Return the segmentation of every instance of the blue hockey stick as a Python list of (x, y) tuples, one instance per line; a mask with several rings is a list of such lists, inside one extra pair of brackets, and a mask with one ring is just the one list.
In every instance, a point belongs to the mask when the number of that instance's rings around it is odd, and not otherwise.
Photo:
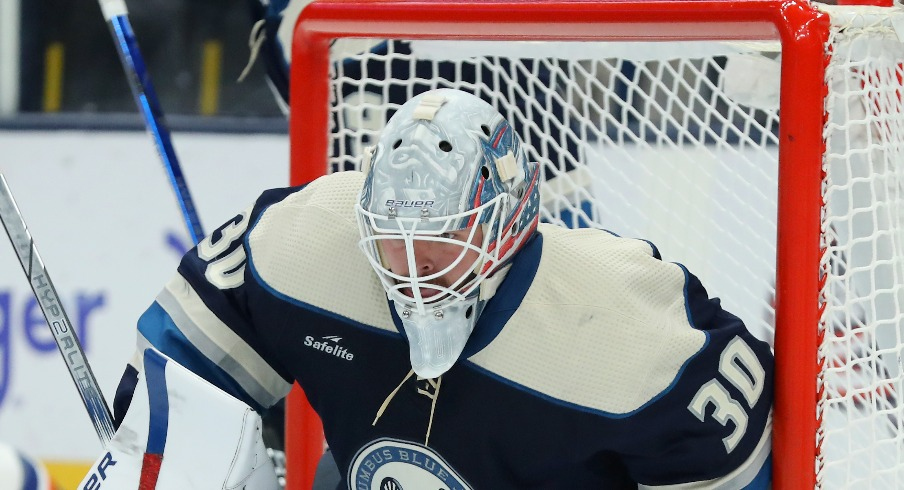
[(172, 144), (169, 131), (166, 126), (163, 114), (129, 21), (127, 8), (123, 0), (98, 0), (105, 18), (108, 22), (124, 69), (138, 107), (144, 118), (145, 124), (154, 141), (175, 193), (192, 240), (196, 244), (205, 236), (192, 199)]

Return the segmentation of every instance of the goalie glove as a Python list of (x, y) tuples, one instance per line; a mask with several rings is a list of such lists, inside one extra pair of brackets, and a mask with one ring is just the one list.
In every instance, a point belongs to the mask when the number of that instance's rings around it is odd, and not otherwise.
[(275, 471), (261, 436), (261, 418), (254, 410), (153, 349), (146, 349), (143, 358), (143, 366), (129, 410), (104, 454), (100, 456), (77, 488), (81, 490), (96, 490), (111, 488), (134, 490), (244, 489), (276, 490), (280, 488)]

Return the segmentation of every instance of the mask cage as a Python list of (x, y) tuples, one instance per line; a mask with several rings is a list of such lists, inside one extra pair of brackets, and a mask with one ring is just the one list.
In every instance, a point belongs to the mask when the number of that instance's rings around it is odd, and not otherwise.
[[(476, 294), (480, 283), (495, 270), (494, 265), (499, 263), (500, 247), (495, 246), (500, 240), (504, 231), (500, 216), (509, 199), (508, 194), (500, 194), (483, 205), (467, 211), (447, 216), (418, 218), (390, 216), (367, 211), (360, 204), (356, 205), (356, 215), (362, 237), (359, 246), (376, 272), (390, 299), (410, 306), (420, 314), (426, 314), (427, 309), (441, 309)], [(425, 276), (418, 276), (415, 253), (415, 242), (448, 243), (462, 248), (456, 258), (448, 265)], [(390, 270), (383, 256), (381, 243), (387, 240), (404, 240), (409, 275), (401, 275)], [(478, 253), (474, 261), (460, 277), (447, 287), (432, 283), (461, 264), (470, 250)], [(445, 237), (447, 233), (461, 230), (457, 226), (463, 223), (468, 224), (471, 228), (466, 241)], [(479, 246), (472, 243), (479, 226), (484, 230), (483, 242)], [(440, 292), (424, 298), (421, 288)], [(407, 288), (411, 290), (411, 296), (402, 291)]]

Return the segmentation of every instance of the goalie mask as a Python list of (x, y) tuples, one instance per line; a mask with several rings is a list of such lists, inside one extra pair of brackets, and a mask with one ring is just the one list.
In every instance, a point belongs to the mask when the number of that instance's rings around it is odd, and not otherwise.
[(375, 148), (370, 149), (363, 158), (367, 173), (356, 211), (361, 233), (360, 246), (377, 273), (399, 317), (408, 340), (412, 367), (421, 378), (434, 378), (444, 373), (457, 361), (487, 300), (491, 297), (503, 269), (537, 229), (539, 196), (539, 164), (528, 162), (519, 137), (499, 112), (476, 96), (456, 90), (440, 89), (418, 95), (400, 107), (386, 126)]

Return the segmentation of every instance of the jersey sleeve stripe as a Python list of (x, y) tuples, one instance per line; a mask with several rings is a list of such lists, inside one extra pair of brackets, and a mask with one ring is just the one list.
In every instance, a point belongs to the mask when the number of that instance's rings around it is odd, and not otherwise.
[(740, 466), (730, 473), (720, 478), (699, 482), (693, 482), (671, 485), (652, 486), (638, 485), (638, 490), (685, 490), (730, 489), (763, 490), (770, 488), (771, 476), (771, 454), (772, 414), (770, 413), (765, 428), (759, 442), (749, 457)]
[(287, 395), (291, 387), (258, 353), (224, 323), (205, 305), (191, 285), (180, 275), (176, 275), (158, 296), (157, 301), (187, 339), (209, 359), (218, 365), (237, 381), (257, 402), (264, 406), (270, 406)]
[(146, 311), (142, 316), (139, 325), (138, 345), (140, 349), (150, 349), (162, 352), (166, 352), (166, 356), (198, 375), (210, 383), (234, 397), (245, 402), (258, 411), (262, 411), (266, 406), (262, 405), (242, 388), (237, 381), (216, 364), (195, 348), (176, 326), (168, 315), (159, 304), (155, 302)]

